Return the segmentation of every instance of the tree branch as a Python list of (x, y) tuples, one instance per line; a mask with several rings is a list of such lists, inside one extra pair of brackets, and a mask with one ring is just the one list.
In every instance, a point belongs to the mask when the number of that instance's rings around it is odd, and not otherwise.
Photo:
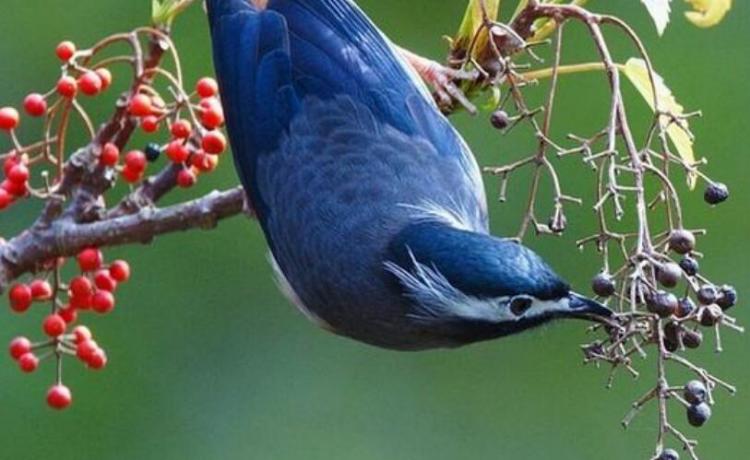
[(187, 202), (163, 208), (144, 207), (136, 213), (90, 223), (77, 223), (69, 218), (57, 219), (49, 225), (37, 224), (0, 246), (0, 291), (4, 290), (12, 280), (24, 273), (40, 269), (49, 261), (61, 257), (73, 256), (88, 246), (106, 247), (135, 243), (149, 243), (155, 236), (197, 228), (209, 229), (215, 227), (219, 221), (241, 213), (245, 207), (245, 194), (240, 186), (226, 191), (213, 191), (200, 198)]

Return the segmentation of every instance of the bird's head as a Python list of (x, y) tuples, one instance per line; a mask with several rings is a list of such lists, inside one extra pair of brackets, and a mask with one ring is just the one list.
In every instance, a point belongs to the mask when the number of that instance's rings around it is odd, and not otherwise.
[(481, 233), (459, 229), (440, 223), (417, 223), (409, 226), (396, 237), (389, 248), (389, 259), (385, 267), (392, 274), (410, 303), (412, 320), (425, 324), (425, 330), (433, 331), (458, 345), (517, 333), (557, 318), (575, 318), (604, 321), (613, 314), (607, 307), (572, 291), (538, 255), (520, 244)]

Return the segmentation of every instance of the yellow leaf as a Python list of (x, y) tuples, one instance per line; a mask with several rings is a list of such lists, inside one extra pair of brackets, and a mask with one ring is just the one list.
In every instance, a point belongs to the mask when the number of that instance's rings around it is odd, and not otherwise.
[(705, 28), (714, 26), (720, 22), (731, 8), (732, 4), (732, 0), (684, 0), (691, 5), (694, 11), (689, 11), (685, 13), (688, 20), (699, 27)]
[[(666, 85), (662, 77), (657, 74), (654, 75), (658, 104), (654, 102), (653, 89), (645, 62), (641, 59), (630, 58), (622, 68), (626, 76), (644, 98), (653, 111), (658, 106), (659, 111), (668, 112), (674, 115), (684, 115), (684, 107), (677, 102), (671, 91)], [(693, 164), (695, 160), (692, 137), (682, 128), (674, 123), (670, 123), (666, 132), (681, 158), (688, 164)], [(688, 184), (691, 189), (695, 187), (697, 177), (693, 174), (688, 174)], [(670, 122), (666, 117), (660, 117), (659, 121), (663, 126)], [(683, 121), (687, 129), (687, 120)]]

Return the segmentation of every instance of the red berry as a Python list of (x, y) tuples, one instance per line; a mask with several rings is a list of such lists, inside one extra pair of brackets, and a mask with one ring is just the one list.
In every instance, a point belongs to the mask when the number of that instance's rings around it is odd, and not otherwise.
[(207, 98), (215, 96), (218, 92), (218, 87), (217, 83), (213, 78), (207, 77), (203, 77), (197, 82), (196, 86), (196, 90), (198, 94), (201, 98)]
[(89, 294), (84, 296), (71, 296), (69, 300), (70, 307), (80, 310), (87, 310), (91, 308), (93, 294)]
[(2, 210), (6, 208), (11, 204), (13, 200), (13, 196), (7, 191), (4, 188), (0, 188), (0, 210)]
[(23, 355), (31, 351), (32, 347), (32, 343), (25, 337), (15, 337), (11, 342), (9, 346), (9, 350), (11, 357), (17, 360)]
[(129, 109), (129, 113), (137, 117), (141, 117), (151, 115), (153, 110), (152, 99), (148, 95), (142, 94), (137, 94), (132, 97), (130, 102)]
[(90, 295), (93, 293), (93, 289), (91, 281), (87, 278), (83, 276), (76, 276), (71, 280), (69, 285), (70, 291), (73, 297), (85, 297)]
[(72, 332), (75, 337), (75, 343), (78, 344), (88, 340), (91, 340), (93, 336), (89, 328), (83, 325), (79, 325), (74, 328)]
[(66, 324), (70, 324), (76, 322), (77, 318), (77, 309), (69, 305), (63, 308), (58, 311), (58, 315), (64, 320)]
[(6, 158), (3, 164), (3, 170), (5, 175), (7, 176), (12, 168), (21, 163), (21, 160), (17, 155), (13, 154)]
[(31, 282), (30, 287), (32, 295), (33, 300), (47, 300), (51, 299), (53, 293), (50, 283), (45, 280), (35, 280)]
[(43, 95), (36, 93), (32, 93), (27, 95), (23, 103), (24, 109), (29, 116), (38, 117), (45, 115), (47, 111), (47, 103)]
[(127, 153), (124, 160), (125, 166), (129, 169), (133, 171), (142, 172), (145, 170), (147, 163), (147, 159), (144, 153), (138, 150), (134, 150)]
[(5, 130), (10, 130), (15, 129), (18, 125), (20, 120), (18, 111), (12, 107), (4, 107), (0, 109), (0, 129)]
[(205, 128), (210, 129), (214, 129), (224, 124), (224, 116), (223, 111), (220, 106), (216, 105), (208, 109), (203, 110), (200, 115), (202, 124)]
[(102, 83), (101, 88), (102, 91), (106, 90), (110, 86), (112, 82), (112, 74), (108, 69), (104, 68), (99, 68), (95, 70), (95, 71), (99, 77)]
[(214, 170), (218, 164), (219, 157), (215, 155), (209, 155), (202, 151), (197, 151), (191, 158), (191, 165), (195, 167), (202, 172), (209, 172)]
[(89, 360), (92, 354), (99, 348), (97, 343), (89, 338), (77, 342), (76, 350), (76, 354), (78, 358), (85, 362)]
[(28, 285), (19, 283), (12, 286), (9, 291), (10, 308), (17, 313), (22, 313), (29, 309), (32, 303), (32, 294), (31, 289)]
[(159, 127), (159, 118), (153, 115), (149, 115), (142, 118), (141, 123), (141, 127), (145, 133), (152, 133), (157, 131)]
[(92, 307), (96, 312), (104, 314), (110, 312), (114, 309), (115, 305), (115, 299), (113, 294), (109, 291), (99, 290), (93, 295), (92, 300)]
[(208, 97), (210, 98), (206, 98), (202, 99), (199, 103), (199, 106), (201, 110), (208, 110), (216, 107), (221, 108), (221, 103), (218, 98), (214, 97)]
[(140, 180), (142, 175), (142, 171), (137, 171), (127, 167), (126, 167), (121, 171), (121, 175), (126, 182), (130, 183), (134, 183)]
[(117, 281), (111, 276), (108, 270), (103, 269), (96, 272), (94, 276), (94, 282), (97, 288), (106, 291), (112, 292), (116, 289), (117, 285)]
[(170, 160), (176, 163), (181, 163), (185, 162), (188, 158), (190, 153), (188, 149), (181, 140), (174, 140), (168, 144), (166, 149), (166, 153)]
[(96, 95), (101, 92), (102, 88), (102, 81), (98, 73), (94, 71), (86, 71), (80, 76), (78, 81), (78, 85), (82, 92), (87, 95), (92, 96)]
[(7, 179), (12, 182), (16, 184), (24, 184), (28, 181), (30, 173), (27, 167), (23, 164), (17, 164), (11, 168), (7, 175)]
[(175, 121), (170, 128), (171, 133), (175, 138), (182, 139), (189, 137), (191, 133), (192, 129), (190, 122), (181, 119)]
[(176, 179), (177, 185), (183, 188), (188, 188), (192, 186), (197, 182), (197, 178), (194, 172), (190, 168), (186, 168), (180, 170), (177, 175)]
[(109, 272), (111, 276), (115, 281), (119, 282), (123, 282), (127, 281), (130, 277), (130, 266), (126, 261), (122, 260), (116, 260), (109, 266)]
[(61, 410), (67, 408), (72, 402), (72, 395), (68, 387), (61, 384), (56, 384), (49, 389), (47, 395), (47, 403), (51, 408)]
[(84, 272), (89, 272), (94, 271), (100, 268), (103, 261), (103, 257), (101, 251), (96, 248), (87, 248), (78, 253), (77, 259), (80, 269)]
[(0, 183), (0, 188), (2, 188), (8, 193), (16, 197), (20, 197), (25, 195), (27, 190), (26, 189), (26, 182), (21, 183), (19, 182), (14, 182), (7, 179)]
[(58, 82), (56, 87), (58, 94), (66, 98), (72, 98), (76, 95), (78, 87), (77, 81), (71, 76), (63, 76)]
[(213, 110), (222, 112), (222, 108), (221, 103), (218, 98), (212, 97), (203, 99), (199, 102), (200, 112), (206, 111)]
[(92, 352), (86, 361), (89, 367), (95, 370), (101, 369), (105, 367), (107, 363), (107, 356), (104, 350), (100, 348), (98, 348)]
[(45, 319), (43, 323), (43, 329), (46, 334), (51, 337), (58, 337), (64, 333), (67, 325), (66, 321), (58, 314), (49, 314)]
[(112, 167), (116, 165), (119, 159), (119, 148), (115, 144), (111, 143), (106, 143), (102, 148), (99, 159), (100, 164), (104, 166)]
[(78, 82), (73, 77), (69, 76), (62, 77), (57, 83), (57, 92), (60, 96), (65, 97), (69, 99), (75, 96), (78, 91)]
[(226, 148), (226, 140), (224, 136), (221, 132), (217, 131), (210, 131), (203, 136), (202, 143), (202, 147), (205, 152), (211, 154), (219, 154), (223, 152)]
[(66, 62), (70, 60), (76, 52), (76, 48), (75, 44), (70, 41), (63, 41), (58, 44), (56, 48), (56, 55), (61, 61)]
[(19, 357), (18, 362), (19, 367), (23, 372), (30, 373), (34, 371), (38, 368), (39, 360), (32, 352), (28, 352)]

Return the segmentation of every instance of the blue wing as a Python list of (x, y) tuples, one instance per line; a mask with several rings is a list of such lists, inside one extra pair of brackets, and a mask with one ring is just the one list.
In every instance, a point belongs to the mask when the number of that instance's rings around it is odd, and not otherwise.
[(376, 120), (405, 134), (417, 136), (428, 141), (440, 155), (457, 156), (462, 166), (465, 181), (471, 184), (477, 194), (483, 193), (475, 161), (459, 136), (437, 109), (427, 93), (382, 34), (350, 0), (269, 0), (263, 10), (247, 0), (207, 0), (212, 35), (215, 67), (221, 87), (228, 128), (238, 171), (250, 198), (262, 222), (269, 209), (257, 189), (257, 163), (259, 157), (275, 152), (305, 99), (312, 97), (324, 100), (346, 95), (367, 107)]

